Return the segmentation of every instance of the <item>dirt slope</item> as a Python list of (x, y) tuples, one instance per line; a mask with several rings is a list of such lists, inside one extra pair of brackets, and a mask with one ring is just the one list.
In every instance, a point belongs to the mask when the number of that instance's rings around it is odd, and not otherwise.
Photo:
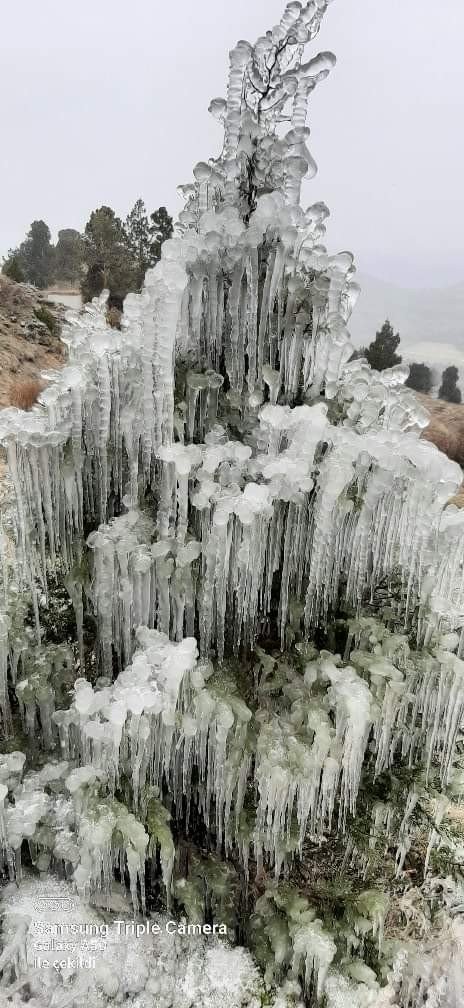
[[(464, 468), (464, 404), (456, 405), (439, 400), (433, 399), (429, 396), (417, 393), (417, 397), (430, 414), (430, 424), (423, 432), (422, 437), (432, 442), (451, 459), (457, 462)], [(449, 502), (464, 508), (464, 482), (460, 492)]]
[(454, 405), (438, 399), (433, 399), (429, 396), (421, 394), (416, 394), (421, 403), (427, 410), (430, 416), (430, 423), (421, 436), (434, 443), (450, 458), (464, 467), (464, 405)]
[(58, 338), (65, 309), (61, 306), (48, 302), (35, 287), (24, 284), (17, 284), (0, 274), (0, 408), (10, 405), (14, 400), (19, 386), (26, 382), (39, 378), (42, 371), (62, 366), (64, 362), (64, 348)]

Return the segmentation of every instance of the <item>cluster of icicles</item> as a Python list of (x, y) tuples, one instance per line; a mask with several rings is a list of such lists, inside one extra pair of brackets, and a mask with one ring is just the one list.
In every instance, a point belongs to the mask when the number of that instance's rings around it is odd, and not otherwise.
[[(95, 420), (85, 422), (77, 437), (51, 448), (48, 434), (37, 448), (37, 427), (46, 423), (43, 407), (28, 415), (6, 410), (2, 422), (8, 427), (6, 441), (18, 497), (19, 577), (28, 578), (40, 641), (39, 594), (47, 594), (47, 566), (59, 555), (74, 608), (81, 656), (83, 615), (89, 598), (96, 617), (103, 674), (112, 675), (114, 652), (120, 668), (131, 660), (136, 626), (156, 627), (176, 641), (197, 634), (202, 656), (223, 658), (226, 649), (252, 648), (260, 635), (276, 626), (283, 648), (295, 629), (309, 635), (314, 627), (325, 622), (341, 595), (356, 610), (380, 586), (399, 576), (406, 617), (418, 607), (435, 613), (435, 620), (420, 619), (420, 634), (427, 641), (434, 626), (461, 627), (464, 608), (463, 523), (460, 514), (443, 519), (443, 507), (460, 479), (457, 468), (414, 432), (372, 429), (361, 434), (347, 422), (335, 426), (329, 419), (327, 402), (296, 406), (263, 404), (244, 442), (231, 438), (215, 416), (203, 442), (178, 441), (160, 446), (146, 469), (140, 469), (140, 440), (135, 438), (133, 463), (125, 470), (121, 445), (125, 437), (118, 431), (120, 453), (109, 452), (118, 475), (108, 466), (108, 444), (93, 455), (88, 446), (98, 427)], [(105, 521), (87, 539), (91, 570), (90, 588), (78, 577), (83, 549), (83, 514), (94, 513), (104, 480)], [(0, 617), (0, 707), (8, 727), (7, 662), (10, 650), (7, 613)], [(121, 401), (119, 378), (109, 393), (108, 415), (117, 428), (114, 395)], [(151, 507), (138, 508), (135, 487), (143, 498), (144, 487), (156, 497)], [(123, 472), (130, 470), (133, 493), (124, 493)], [(126, 513), (111, 518), (116, 495)], [(58, 395), (63, 375), (44, 395)], [(93, 388), (93, 408), (100, 401)]]
[[(74, 768), (66, 761), (46, 763), (40, 771), (30, 771), (23, 776), (25, 757), (20, 751), (0, 756), (0, 858), (11, 878), (20, 883), (22, 875), (21, 848), (24, 840), (28, 843), (32, 863), (44, 878), (51, 865), (61, 865), (86, 899), (100, 889), (109, 895), (115, 868), (129, 873), (133, 908), (138, 909), (137, 883), (139, 882), (144, 906), (145, 862), (149, 838), (143, 826), (123, 804), (107, 798), (98, 788), (99, 778), (89, 767)], [(14, 801), (6, 800), (10, 794)]]
[[(431, 650), (411, 653), (406, 637), (391, 633), (374, 620), (365, 618), (352, 625), (353, 647), (347, 661), (328, 652), (317, 653), (310, 645), (297, 645), (294, 662), (257, 651), (255, 674), (256, 689), (253, 705), (245, 702), (231, 674), (216, 674), (212, 662), (197, 660), (196, 640), (188, 637), (176, 644), (157, 630), (139, 629), (133, 662), (112, 683), (104, 679), (96, 689), (85, 679), (75, 681), (73, 704), (46, 717), (41, 709), (44, 743), (59, 734), (62, 762), (54, 767), (57, 779), (67, 771), (66, 788), (75, 798), (82, 788), (87, 796), (74, 811), (79, 823), (79, 834), (66, 849), (62, 824), (52, 856), (72, 863), (77, 850), (80, 863), (75, 878), (84, 891), (111, 885), (111, 838), (116, 827), (123, 833), (114, 793), (129, 782), (132, 813), (122, 812), (135, 852), (124, 855), (133, 872), (140, 873), (148, 837), (135, 815), (144, 820), (149, 796), (158, 796), (166, 785), (181, 818), (185, 796), (193, 796), (192, 771), (196, 770), (198, 800), (207, 826), (214, 825), (218, 850), (238, 851), (247, 875), (249, 854), (253, 852), (259, 867), (272, 862), (277, 878), (295, 850), (301, 851), (306, 832), (316, 838), (331, 830), (336, 802), (339, 829), (345, 830), (348, 812), (353, 816), (368, 742), (375, 777), (389, 769), (398, 753), (409, 765), (440, 766), (443, 786), (449, 783), (456, 737), (464, 715), (464, 662), (454, 654), (458, 636), (443, 637)], [(41, 772), (28, 775), (28, 792), (22, 809), (22, 792), (4, 812), (5, 849), (11, 858), (18, 857), (22, 839), (33, 836), (37, 822), (44, 814)], [(249, 781), (254, 779), (258, 800), (254, 824), (243, 822), (244, 802)], [(91, 785), (109, 795), (89, 816)], [(282, 702), (277, 712), (272, 699), (275, 680), (281, 684)], [(404, 860), (406, 816), (399, 831), (400, 861)], [(170, 893), (173, 859), (167, 858), (164, 882)], [(384, 813), (379, 805), (374, 814), (379, 823)], [(90, 841), (94, 854), (81, 854)], [(60, 824), (68, 818), (60, 806)], [(31, 830), (27, 822), (35, 816)]]
[[(321, 203), (302, 210), (296, 179), (313, 170), (304, 123), (308, 95), (334, 63), (329, 53), (302, 64), (304, 42), (316, 35), (326, 2), (304, 4), (290, 3), (280, 24), (253, 48), (242, 42), (233, 50), (227, 101), (214, 100), (211, 111), (224, 121), (225, 143), (221, 157), (196, 167), (176, 237), (164, 243), (161, 262), (147, 274), (143, 290), (126, 298), (120, 332), (107, 326), (104, 295), (81, 315), (70, 317), (63, 338), (69, 349), (69, 363), (51, 382), (30, 414), (12, 408), (0, 414), (0, 442), (5, 448), (17, 501), (18, 577), (31, 591), (40, 640), (39, 594), (47, 594), (47, 568), (59, 561), (68, 579), (80, 634), (83, 610), (82, 587), (69, 574), (82, 559), (84, 527), (101, 525), (88, 541), (95, 563), (93, 606), (99, 618), (105, 672), (110, 666), (110, 635), (117, 653), (130, 661), (132, 629), (140, 622), (163, 630), (176, 639), (196, 633), (204, 657), (213, 649), (221, 660), (226, 646), (251, 646), (276, 617), (283, 645), (292, 616), (290, 600), (302, 605), (300, 625), (306, 634), (323, 622), (341, 594), (356, 609), (382, 581), (399, 572), (406, 614), (434, 594), (438, 621), (450, 629), (463, 623), (464, 581), (462, 561), (442, 573), (437, 541), (444, 504), (462, 480), (459, 468), (418, 437), (428, 419), (413, 394), (401, 387), (408, 371), (401, 367), (377, 374), (363, 361), (353, 361), (347, 323), (357, 295), (352, 254), (329, 255), (321, 242), (327, 210)], [(147, 505), (151, 516), (136, 523), (126, 514)], [(4, 650), (0, 663), (2, 708), (5, 694)], [(280, 138), (280, 117), (290, 118), (291, 130)], [(257, 99), (266, 72), (269, 78), (265, 98)], [(279, 55), (274, 71), (266, 70), (272, 51)]]

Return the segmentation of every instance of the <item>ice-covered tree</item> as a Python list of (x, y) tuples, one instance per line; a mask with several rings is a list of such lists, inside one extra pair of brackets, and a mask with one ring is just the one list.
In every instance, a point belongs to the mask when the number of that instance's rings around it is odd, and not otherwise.
[[(196, 165), (175, 235), (163, 243), (160, 263), (147, 273), (142, 291), (126, 297), (120, 332), (107, 329), (104, 294), (70, 321), (64, 335), (70, 360), (28, 415), (12, 409), (0, 413), (0, 439), (6, 452), (15, 503), (5, 521), (0, 700), (6, 754), (0, 765), (4, 872), (20, 880), (24, 858), (32, 872), (70, 880), (82, 900), (111, 902), (116, 875), (130, 890), (134, 913), (164, 907), (193, 921), (226, 922), (230, 936), (249, 947), (262, 970), (262, 986), (232, 994), (234, 971), (228, 967), (224, 995), (208, 1002), (206, 968), (196, 994), (183, 978), (202, 969), (177, 958), (168, 977), (148, 960), (128, 970), (115, 961), (88, 980), (81, 975), (62, 994), (79, 1005), (102, 999), (161, 1006), (198, 1004), (353, 1007), (456, 1005), (462, 973), (460, 798), (464, 789), (462, 730), (464, 706), (464, 515), (445, 506), (463, 477), (459, 468), (419, 436), (429, 417), (404, 385), (407, 367), (372, 370), (365, 359), (353, 359), (347, 324), (358, 293), (351, 253), (329, 254), (323, 244), (326, 205), (300, 206), (301, 182), (315, 174), (306, 125), (308, 99), (335, 63), (329, 52), (307, 59), (304, 46), (316, 36), (327, 3), (289, 3), (279, 24), (252, 44), (242, 41), (232, 50), (226, 99), (214, 98), (209, 109), (224, 126), (222, 155)], [(1, 962), (4, 978), (18, 1004), (27, 924), (13, 892), (10, 930)], [(40, 1008), (49, 1002), (44, 977), (35, 973), (30, 983)], [(219, 975), (227, 950), (215, 947)]]

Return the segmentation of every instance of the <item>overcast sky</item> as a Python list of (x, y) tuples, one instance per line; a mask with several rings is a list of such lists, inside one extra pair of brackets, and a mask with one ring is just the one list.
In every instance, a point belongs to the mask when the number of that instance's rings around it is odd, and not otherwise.
[[(44, 218), (55, 235), (59, 227), (83, 228), (91, 210), (104, 203), (123, 216), (141, 195), (150, 211), (163, 203), (174, 213), (180, 208), (175, 186), (190, 180), (192, 165), (219, 152), (220, 128), (206, 111), (211, 98), (225, 94), (228, 51), (238, 38), (254, 39), (279, 19), (284, 3), (278, 0), (80, 0), (74, 5), (60, 0), (19, 0), (2, 4), (0, 50), (0, 255), (21, 241), (33, 218)], [(333, 0), (314, 48), (335, 51), (338, 62), (331, 76), (315, 92), (310, 110), (311, 150), (319, 166), (318, 176), (304, 190), (305, 203), (326, 200), (332, 212), (327, 241), (333, 250), (351, 248), (361, 270), (406, 286), (440, 286), (464, 281), (463, 116), (464, 76), (464, 2), (455, 0)]]

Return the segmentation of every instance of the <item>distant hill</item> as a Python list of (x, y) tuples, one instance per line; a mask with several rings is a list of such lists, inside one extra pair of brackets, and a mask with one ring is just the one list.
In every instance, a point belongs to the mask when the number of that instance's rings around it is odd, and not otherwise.
[(350, 322), (350, 330), (356, 346), (368, 344), (373, 338), (385, 319), (389, 318), (396, 331), (400, 333), (402, 342), (407, 344), (428, 342), (454, 345), (464, 353), (464, 282), (447, 288), (415, 289), (407, 289), (388, 283), (366, 274), (358, 273), (355, 278), (361, 287), (361, 293)]

